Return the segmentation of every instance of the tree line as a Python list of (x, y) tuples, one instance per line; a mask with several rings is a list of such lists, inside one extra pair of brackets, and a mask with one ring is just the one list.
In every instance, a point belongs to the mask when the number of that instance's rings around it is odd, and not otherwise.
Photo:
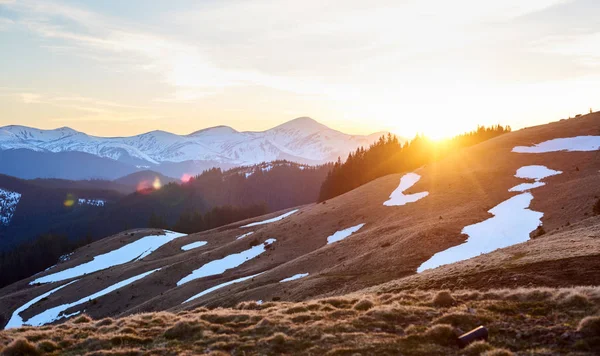
[(190, 211), (184, 211), (173, 225), (169, 225), (165, 218), (153, 212), (149, 219), (148, 226), (152, 228), (157, 228), (168, 229), (188, 234), (208, 230), (235, 222), (258, 216), (264, 215), (268, 213), (268, 207), (264, 203), (245, 207), (223, 206), (219, 207), (215, 207), (204, 213), (198, 210)]
[(379, 140), (366, 149), (362, 147), (349, 154), (345, 162), (340, 159), (335, 163), (322, 184), (320, 190), (318, 202), (322, 202), (350, 191), (377, 178), (392, 174), (410, 171), (434, 161), (454, 152), (459, 149), (474, 145), (511, 131), (510, 126), (495, 125), (490, 127), (479, 126), (476, 130), (456, 136), (451, 139), (439, 142), (434, 142), (423, 135), (418, 135), (413, 139), (402, 144), (395, 135), (381, 136)]

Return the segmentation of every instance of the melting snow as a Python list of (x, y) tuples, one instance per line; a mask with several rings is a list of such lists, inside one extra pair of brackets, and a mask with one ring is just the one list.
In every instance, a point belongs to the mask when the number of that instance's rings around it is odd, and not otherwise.
[(545, 183), (540, 181), (543, 179), (550, 176), (561, 174), (563, 172), (550, 169), (544, 166), (538, 165), (532, 165), (530, 166), (525, 166), (518, 169), (515, 177), (526, 179), (533, 179), (536, 181), (533, 183), (523, 183), (516, 186), (510, 189), (509, 191), (517, 191), (521, 192), (533, 189), (545, 185)]
[(415, 202), (425, 197), (430, 193), (426, 192), (422, 192), (408, 195), (403, 194), (404, 191), (410, 188), (419, 181), (421, 177), (415, 173), (408, 173), (401, 178), (400, 183), (397, 189), (392, 192), (390, 199), (383, 203), (386, 206), (401, 206), (410, 203)]
[(288, 282), (291, 281), (306, 277), (307, 275), (308, 277), (309, 273), (300, 273), (302, 274), (297, 274), (287, 278), (281, 280), (280, 283)]
[(19, 193), (6, 190), (0, 188), (0, 225), (8, 226), (14, 214), (17, 205), (20, 200), (21, 196)]
[(518, 146), (513, 148), (512, 152), (523, 153), (541, 153), (563, 151), (594, 151), (600, 149), (600, 136), (579, 136), (575, 137), (554, 139), (537, 144), (533, 146)]
[(105, 204), (105, 200), (97, 199), (87, 199), (79, 198), (78, 201), (79, 205), (83, 205), (100, 206), (104, 206)]
[(154, 235), (146, 236), (110, 252), (100, 255), (94, 257), (92, 261), (58, 272), (38, 278), (29, 284), (56, 282), (80, 276), (102, 270), (136, 260), (140, 260), (165, 244), (175, 239), (187, 235), (179, 233), (165, 230), (165, 235)]
[(237, 283), (242, 282), (255, 277), (263, 273), (259, 273), (254, 275), (244, 277), (227, 282), (218, 285), (205, 290), (199, 293), (184, 301), (182, 304), (186, 303), (193, 300), (201, 297), (214, 291), (227, 286)]
[(4, 329), (15, 328), (20, 327), (24, 325), (24, 321), (19, 314), (38, 302), (43, 299), (47, 297), (61, 289), (77, 281), (75, 280), (63, 285), (53, 289), (31, 300), (20, 307), (14, 311), (10, 319), (6, 325)]
[[(541, 225), (541, 220), (543, 213), (530, 210), (529, 206), (533, 197), (532, 193), (526, 192), (510, 198), (488, 211), (495, 216), (482, 222), (464, 227), (462, 233), (469, 236), (466, 242), (437, 253), (419, 267), (416, 272), (420, 273), (425, 270), (475, 257), (481, 254), (491, 252), (497, 249), (506, 247), (529, 240), (529, 234)], [(563, 173), (540, 165), (532, 165), (519, 168), (516, 173), (516, 177), (526, 179), (534, 179), (535, 183), (524, 183), (513, 187), (508, 191), (525, 191), (544, 185), (543, 178)]]
[(181, 249), (185, 251), (187, 251), (196, 248), (201, 247), (207, 244), (207, 242), (205, 241), (198, 241), (182, 246)]
[(249, 232), (247, 233), (246, 233), (237, 237), (236, 240), (238, 240), (253, 234), (255, 232)]
[(94, 299), (96, 299), (108, 294), (116, 290), (124, 287), (153, 273), (161, 269), (159, 268), (132, 277), (117, 283), (91, 295), (83, 298), (75, 302), (61, 305), (47, 310), (27, 320), (25, 323), (32, 326), (39, 326), (53, 322), (61, 319), (68, 318), (81, 312), (75, 312), (71, 314), (63, 314), (66, 310)]
[(244, 228), (267, 224), (279, 221), (297, 212), (300, 209), (296, 209), (282, 215), (266, 220), (249, 224), (240, 227)]
[(534, 230), (540, 225), (543, 213), (530, 210), (529, 206), (533, 197), (531, 193), (521, 193), (501, 203), (489, 211), (494, 217), (473, 225), (463, 228), (462, 233), (469, 236), (466, 242), (435, 254), (417, 269), (419, 273), (425, 270), (475, 257), (481, 254), (491, 252), (497, 249), (506, 247), (529, 240), (529, 233)]
[(327, 238), (327, 244), (332, 244), (332, 243), (340, 241), (348, 237), (362, 228), (365, 224), (363, 223), (337, 232)]
[(195, 270), (190, 274), (177, 282), (178, 286), (199, 278), (220, 274), (229, 269), (235, 268), (265, 252), (266, 250), (266, 246), (275, 242), (275, 239), (268, 239), (262, 244), (253, 247), (247, 250), (229, 255), (221, 259), (212, 261)]

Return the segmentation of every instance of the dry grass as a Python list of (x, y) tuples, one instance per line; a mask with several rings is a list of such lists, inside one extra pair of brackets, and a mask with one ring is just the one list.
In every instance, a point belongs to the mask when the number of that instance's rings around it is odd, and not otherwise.
[[(285, 302), (257, 304), (253, 302), (240, 303), (234, 308), (182, 310), (177, 313), (162, 312), (139, 314), (117, 319), (107, 318), (95, 321), (84, 314), (63, 324), (39, 328), (27, 327), (0, 332), (1, 355), (80, 355), (164, 355), (181, 354), (246, 355), (311, 354), (340, 355), (367, 354), (390, 355), (487, 355), (496, 356), (518, 354), (553, 355), (577, 352), (582, 355), (595, 355), (600, 348), (600, 288), (584, 287), (564, 289), (514, 289), (486, 291), (402, 291), (394, 293), (343, 296), (296, 303)], [(457, 347), (456, 336), (479, 325), (485, 325), (490, 331), (489, 342), (477, 342), (462, 350)]]

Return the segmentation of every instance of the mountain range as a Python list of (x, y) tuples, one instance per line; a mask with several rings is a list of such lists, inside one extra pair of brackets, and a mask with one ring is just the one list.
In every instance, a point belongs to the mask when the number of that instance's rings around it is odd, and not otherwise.
[[(507, 133), (455, 152), (410, 171), (390, 174), (372, 180), (352, 190), (319, 203), (300, 204), (261, 216), (243, 219), (208, 230), (130, 229), (88, 244), (59, 259), (53, 267), (0, 289), (0, 334), (0, 351), (19, 355), (15, 350), (51, 350), (47, 354), (128, 353), (139, 350), (161, 354), (202, 354), (209, 350), (232, 354), (371, 355), (597, 355), (599, 347), (600, 275), (600, 159), (600, 112)], [(193, 184), (215, 193), (240, 195), (238, 190), (209, 188), (205, 182), (223, 181), (225, 175), (214, 170), (185, 184), (167, 186), (188, 196)], [(277, 173), (277, 168), (259, 167), (232, 173), (231, 179), (250, 180)], [(486, 336), (462, 351), (462, 336), (483, 325)], [(302, 186), (296, 180), (278, 180), (293, 190)], [(324, 168), (296, 168), (298, 174)], [(141, 205), (125, 205), (126, 210), (138, 211)], [(20, 193), (18, 187), (6, 185), (5, 190)], [(112, 222), (115, 217), (104, 214), (101, 221)], [(32, 252), (44, 255), (46, 250), (30, 248)], [(270, 183), (265, 195), (280, 184)], [(244, 186), (243, 193), (258, 190)], [(38, 258), (24, 258), (24, 265)], [(154, 193), (164, 195), (164, 187)]]
[(360, 146), (368, 146), (384, 134), (380, 132), (369, 135), (349, 135), (332, 129), (308, 117), (301, 117), (262, 132), (240, 132), (226, 126), (218, 126), (197, 131), (187, 135), (179, 135), (163, 131), (154, 131), (130, 137), (97, 137), (65, 127), (52, 130), (45, 130), (17, 125), (0, 127), (0, 173), (26, 179), (41, 178), (86, 179), (94, 178), (113, 179), (142, 170), (150, 169), (172, 177), (178, 178), (185, 174), (195, 175), (211, 167), (229, 168), (279, 160), (286, 160), (303, 164), (317, 165), (343, 158)]

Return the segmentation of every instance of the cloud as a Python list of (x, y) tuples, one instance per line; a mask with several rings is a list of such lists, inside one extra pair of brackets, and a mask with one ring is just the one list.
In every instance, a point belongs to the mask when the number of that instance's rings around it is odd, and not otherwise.
[(559, 55), (570, 58), (575, 62), (585, 67), (592, 67), (590, 68), (600, 67), (600, 48), (598, 45), (600, 42), (600, 32), (585, 32), (572, 34), (556, 36), (550, 36), (543, 39), (534, 44), (533, 50), (543, 53)]

